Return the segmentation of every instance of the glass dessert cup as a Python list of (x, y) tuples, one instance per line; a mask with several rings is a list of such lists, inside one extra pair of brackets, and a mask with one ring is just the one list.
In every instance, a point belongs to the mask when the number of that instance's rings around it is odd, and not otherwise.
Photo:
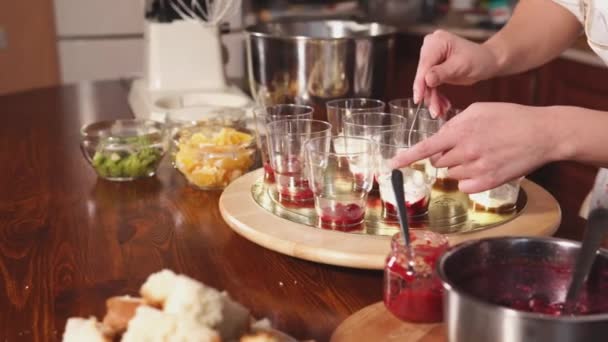
[(501, 214), (508, 213), (515, 211), (520, 189), (522, 177), (504, 184), (493, 189), (478, 193), (473, 194), (469, 194), (469, 198), (470, 202), (469, 205), (472, 210), (486, 212)]
[[(352, 137), (359, 137), (376, 141), (380, 140), (379, 134), (380, 135), (387, 131), (391, 131), (403, 133), (406, 124), (406, 120), (404, 117), (397, 115), (385, 113), (371, 112), (362, 112), (358, 113), (354, 113), (347, 117), (344, 117), (343, 124), (344, 129), (343, 130), (345, 136)], [(376, 192), (379, 187), (377, 180), (377, 175), (375, 174), (373, 188)]]
[(205, 190), (223, 189), (234, 180), (249, 171), (254, 166), (256, 149), (253, 133), (245, 130), (237, 130), (231, 127), (211, 126), (204, 124), (198, 124), (181, 128), (175, 135), (173, 141), (173, 150), (175, 151), (174, 164), (176, 168), (194, 187)]
[[(439, 258), (449, 247), (448, 240), (442, 235), (424, 230), (412, 229), (410, 233), (411, 242), (409, 247), (405, 246), (401, 233), (395, 234), (391, 241), (391, 250), (386, 260), (384, 275), (384, 303), (387, 309), (398, 318), (404, 321), (419, 323), (434, 323), (443, 321), (443, 288), (442, 283), (436, 272), (436, 265)], [(410, 270), (410, 261), (414, 261)]]
[(270, 163), (268, 141), (268, 124), (271, 122), (281, 120), (312, 119), (314, 110), (312, 106), (289, 104), (278, 104), (269, 106), (261, 107), (254, 109), (254, 122), (257, 146), (260, 150), (262, 163), (264, 170), (264, 179), (267, 184), (275, 184), (275, 179), (274, 171)]
[(83, 126), (81, 130), (81, 139), (80, 146), (82, 154), (96, 172), (99, 177), (112, 181), (127, 181), (154, 176), (159, 165), (162, 160), (167, 149), (168, 141), (168, 135), (163, 124), (155, 121), (142, 119), (125, 119), (121, 120), (103, 121)]
[(378, 136), (381, 132), (391, 130), (406, 130), (406, 119), (401, 116), (387, 113), (371, 112), (361, 112), (359, 113), (354, 113), (344, 118), (342, 125), (344, 129), (344, 136), (359, 137), (376, 141), (378, 140)]
[(311, 139), (331, 136), (331, 125), (325, 121), (304, 119), (277, 120), (268, 124), (269, 156), (270, 164), (274, 172), (276, 190), (278, 194), (279, 203), (298, 206), (306, 206), (312, 204), (314, 195), (306, 175), (305, 162), (305, 151), (304, 144)]
[(349, 137), (334, 137), (327, 136), (311, 139), (306, 144), (306, 157), (308, 178), (314, 195), (315, 211), (319, 219), (319, 224), (322, 228), (348, 231), (360, 229), (365, 217), (368, 194), (372, 187), (374, 154), (376, 147), (376, 143), (368, 139)]
[[(394, 192), (392, 188), (391, 173), (393, 169), (391, 161), (397, 154), (409, 148), (408, 142), (411, 136), (412, 144), (418, 143), (427, 136), (423, 133), (416, 131), (390, 130), (392, 131), (384, 131), (379, 137), (376, 174), (379, 185), (380, 198), (383, 205), (383, 216), (388, 221), (397, 221), (398, 217), (396, 208), (397, 204)], [(432, 186), (436, 178), (436, 169), (427, 167), (431, 164), (426, 159), (417, 162), (411, 165), (400, 169), (403, 174), (404, 182), (404, 190), (406, 207), (409, 219), (413, 221), (418, 220), (423, 216), (427, 214), (431, 198)]]
[[(418, 105), (414, 102), (413, 98), (401, 98), (392, 100), (388, 104), (389, 110), (391, 114), (399, 115), (406, 118), (407, 126), (408, 129), (419, 129), (419, 121), (412, 126), (414, 115), (417, 109)], [(428, 109), (423, 105), (420, 111), (428, 111)]]
[(348, 98), (346, 99), (338, 99), (326, 102), (326, 106), (328, 121), (332, 126), (332, 133), (334, 136), (343, 135), (343, 126), (342, 126), (344, 119), (354, 113), (369, 112), (383, 112), (385, 108), (385, 103), (379, 100), (363, 98)]
[[(438, 132), (445, 123), (459, 113), (461, 113), (459, 109), (450, 108), (442, 117), (432, 118), (428, 110), (420, 111), (418, 121), (418, 130), (425, 132), (430, 136)], [(451, 192), (458, 191), (458, 181), (448, 176), (448, 168), (439, 168), (437, 171), (437, 179), (433, 187), (435, 189), (445, 192)]]

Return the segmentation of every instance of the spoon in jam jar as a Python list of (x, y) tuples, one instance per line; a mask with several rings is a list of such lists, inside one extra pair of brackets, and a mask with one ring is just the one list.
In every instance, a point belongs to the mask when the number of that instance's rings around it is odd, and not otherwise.
[(412, 248), (410, 248), (410, 238), (409, 229), (406, 206), (405, 203), (404, 184), (403, 175), (401, 171), (397, 169), (393, 169), (391, 175), (391, 181), (396, 200), (399, 223), (401, 228), (401, 232), (404, 240), (406, 249), (409, 253), (407, 262), (408, 266), (407, 271), (413, 274), (414, 270), (414, 258)]

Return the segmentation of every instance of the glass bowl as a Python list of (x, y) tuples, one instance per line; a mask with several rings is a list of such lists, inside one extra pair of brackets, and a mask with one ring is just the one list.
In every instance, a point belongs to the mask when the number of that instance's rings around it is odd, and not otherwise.
[(201, 124), (197, 124), (180, 128), (172, 138), (172, 152), (174, 166), (194, 187), (205, 190), (223, 189), (234, 180), (252, 169), (256, 161), (256, 145), (253, 132), (242, 128)]
[(154, 176), (159, 165), (167, 149), (168, 142), (164, 124), (155, 121), (142, 119), (122, 119), (120, 120), (102, 121), (83, 126), (81, 130), (81, 150), (85, 158), (100, 177), (112, 181), (128, 181), (140, 178)]
[(174, 133), (181, 128), (198, 124), (202, 124), (212, 126), (225, 126), (240, 129), (246, 128), (246, 113), (243, 109), (226, 107), (189, 107), (187, 108), (174, 109), (167, 112), (165, 122), (170, 127), (171, 127)]

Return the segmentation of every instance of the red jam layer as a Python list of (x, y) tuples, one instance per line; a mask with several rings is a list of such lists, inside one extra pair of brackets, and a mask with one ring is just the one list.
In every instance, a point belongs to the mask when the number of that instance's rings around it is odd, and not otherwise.
[(310, 202), (314, 200), (314, 195), (312, 189), (310, 188), (308, 180), (302, 179), (295, 179), (292, 184), (287, 184), (277, 187), (278, 192), (280, 201), (291, 204), (295, 204), (299, 203)]
[[(406, 209), (408, 216), (412, 217), (415, 216), (420, 216), (425, 214), (428, 212), (429, 202), (429, 198), (428, 196), (421, 199), (416, 202), (412, 203), (406, 201)], [(397, 208), (392, 204), (388, 202), (383, 202), (385, 212), (385, 216), (390, 217), (398, 217)]]
[(272, 167), (269, 163), (264, 163), (263, 167), (264, 169), (264, 181), (267, 183), (271, 184), (275, 183), (275, 178), (274, 171)]
[(365, 213), (365, 209), (356, 204), (352, 203), (346, 205), (338, 203), (333, 207), (327, 207), (322, 209), (322, 213), (320, 217), (321, 224), (323, 228), (338, 227), (354, 227), (358, 229), (357, 225), (361, 224), (364, 219)]

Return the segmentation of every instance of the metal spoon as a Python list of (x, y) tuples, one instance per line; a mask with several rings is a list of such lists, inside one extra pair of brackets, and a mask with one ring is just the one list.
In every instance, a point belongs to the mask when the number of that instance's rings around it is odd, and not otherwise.
[(411, 147), (412, 145), (412, 133), (415, 127), (416, 122), (418, 118), (419, 112), (422, 106), (424, 101), (422, 100), (420, 100), (417, 107), (413, 117), (412, 124), (411, 124), (408, 136), (408, 146)]
[(589, 215), (585, 235), (580, 249), (577, 258), (570, 286), (568, 290), (564, 307), (564, 314), (570, 314), (575, 313), (577, 300), (583, 285), (586, 281), (596, 256), (602, 240), (608, 227), (608, 209), (602, 208), (594, 208)]
[(410, 242), (409, 228), (405, 203), (404, 186), (403, 175), (401, 171), (397, 169), (393, 169), (391, 176), (391, 181), (397, 204), (397, 211), (402, 235), (405, 243), (406, 251), (408, 251), (408, 272), (414, 273), (414, 259), (413, 250), (410, 246)]

